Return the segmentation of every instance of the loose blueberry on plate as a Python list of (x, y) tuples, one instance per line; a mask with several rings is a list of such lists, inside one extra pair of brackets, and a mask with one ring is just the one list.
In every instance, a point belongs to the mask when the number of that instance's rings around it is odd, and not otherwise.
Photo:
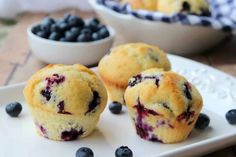
[(115, 152), (115, 156), (118, 157), (133, 157), (133, 152), (126, 146), (122, 146), (118, 148), (117, 148)]
[(5, 109), (7, 114), (12, 117), (16, 117), (21, 113), (22, 109), (22, 105), (18, 102), (13, 102), (9, 104), (8, 103)]
[(82, 147), (78, 149), (76, 153), (76, 157), (94, 157), (94, 155), (93, 151), (89, 148), (85, 147)]
[(200, 114), (195, 125), (195, 128), (200, 130), (204, 130), (205, 129), (209, 126), (210, 120), (210, 119), (206, 114), (202, 113), (200, 113)]
[(122, 110), (122, 104), (116, 101), (112, 102), (109, 104), (109, 110), (114, 114), (120, 114)]
[(236, 124), (236, 109), (231, 109), (233, 110), (229, 110), (226, 114), (226, 117), (227, 121), (231, 124)]

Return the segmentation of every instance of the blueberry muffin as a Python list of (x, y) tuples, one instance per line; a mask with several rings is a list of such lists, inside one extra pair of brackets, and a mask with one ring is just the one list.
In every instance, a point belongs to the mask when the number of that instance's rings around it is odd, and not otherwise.
[(38, 133), (43, 136), (49, 139), (56, 140), (67, 141), (76, 139), (78, 137), (87, 137), (95, 128), (100, 116), (104, 109), (107, 101), (107, 95), (106, 90), (102, 82), (98, 78), (94, 72), (83, 66), (78, 64), (74, 65), (50, 65), (42, 69), (31, 77), (23, 91), (25, 99), (32, 114)]
[(159, 11), (168, 14), (178, 13), (180, 12), (185, 13), (198, 15), (205, 16), (209, 16), (210, 14), (209, 8), (207, 0), (158, 0), (157, 9)]
[(129, 4), (132, 8), (133, 9), (135, 10), (140, 9), (154, 11), (157, 9), (157, 1), (159, 0), (122, 0), (120, 1), (124, 4)]
[(113, 101), (117, 101), (124, 104), (124, 97), (123, 99), (124, 92), (128, 84), (128, 79), (134, 75), (141, 72), (141, 71), (156, 67), (165, 70), (170, 70), (171, 66), (169, 61), (165, 53), (157, 47), (150, 45), (142, 43), (132, 43), (130, 44), (120, 45), (112, 50), (111, 53), (103, 57), (100, 62), (98, 67), (99, 69), (99, 73), (108, 90), (109, 98)]
[(173, 72), (169, 71), (166, 72), (159, 69), (153, 68), (138, 74), (129, 80), (129, 85), (126, 90), (124, 95), (126, 103), (128, 110), (136, 129), (137, 134), (142, 138), (146, 140), (159, 142), (166, 143), (174, 143), (182, 141), (186, 139), (190, 133), (193, 128), (202, 108), (203, 103), (201, 95), (195, 87), (183, 77)]

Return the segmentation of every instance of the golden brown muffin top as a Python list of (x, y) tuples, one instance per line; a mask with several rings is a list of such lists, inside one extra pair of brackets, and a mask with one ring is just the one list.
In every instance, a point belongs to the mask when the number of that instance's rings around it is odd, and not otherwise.
[(165, 53), (161, 50), (158, 47), (142, 43), (133, 43), (129, 44), (121, 45), (113, 49), (112, 49), (111, 53), (103, 57), (99, 64), (99, 73), (104, 81), (108, 83), (114, 84), (123, 88), (125, 88), (126, 87), (128, 83), (128, 79), (138, 73), (139, 73), (144, 70), (155, 67), (158, 68), (165, 70), (170, 70), (171, 66), (169, 61)]
[(187, 118), (195, 113), (199, 113), (201, 110), (203, 102), (202, 103), (202, 98), (200, 94), (196, 88), (182, 76), (174, 72), (170, 71), (162, 71), (158, 69), (154, 68), (145, 71), (133, 77), (129, 81), (129, 85), (125, 92), (125, 97), (126, 105), (130, 108), (135, 108), (135, 106), (140, 105), (148, 110), (155, 112), (167, 118), (176, 118), (180, 120)]
[(78, 64), (72, 65), (49, 65), (35, 73), (29, 80), (24, 90), (24, 95), (27, 102), (30, 106), (40, 108), (47, 112), (58, 114), (73, 115), (84, 115), (92, 113), (99, 114), (103, 111), (106, 104), (107, 98), (107, 94), (104, 86), (102, 82), (98, 78), (94, 72), (87, 68), (83, 66)]

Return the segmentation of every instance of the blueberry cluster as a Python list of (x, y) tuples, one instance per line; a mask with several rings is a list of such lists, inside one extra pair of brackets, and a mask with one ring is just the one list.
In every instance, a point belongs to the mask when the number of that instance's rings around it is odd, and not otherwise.
[(100, 23), (100, 22), (97, 18), (93, 18), (86, 21), (79, 17), (74, 15), (69, 14), (65, 14), (63, 18), (57, 20), (50, 17), (45, 17), (42, 22), (38, 25), (32, 28), (32, 32), (36, 35), (43, 38), (56, 41), (67, 42), (87, 42), (96, 41), (110, 36), (109, 32), (106, 26)]

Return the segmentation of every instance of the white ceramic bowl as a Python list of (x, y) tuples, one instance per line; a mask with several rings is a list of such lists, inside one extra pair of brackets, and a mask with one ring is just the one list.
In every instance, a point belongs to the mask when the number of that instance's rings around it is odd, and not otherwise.
[(105, 54), (109, 52), (109, 51), (112, 46), (115, 34), (115, 31), (110, 27), (108, 27), (108, 28), (110, 35), (109, 37), (97, 41), (89, 42), (81, 43), (83, 42), (64, 42), (54, 41), (46, 39), (39, 37), (32, 33), (31, 29), (36, 25), (31, 25), (33, 26), (29, 26), (27, 30), (28, 40), (30, 46), (33, 54), (40, 60), (47, 63), (56, 64), (74, 64), (79, 63), (87, 66), (96, 64)]
[(116, 12), (110, 9), (96, 3), (96, 0), (89, 0), (91, 5), (99, 16), (109, 25), (113, 27), (116, 30), (117, 34), (121, 34), (124, 36), (125, 42), (144, 42), (156, 45), (160, 47), (167, 52), (176, 54), (181, 55), (186, 54), (199, 53), (204, 51), (216, 45), (229, 34), (213, 29), (209, 27), (195, 26), (186, 26), (179, 24), (168, 24), (163, 22), (151, 21), (144, 20), (136, 18), (132, 15), (122, 14)]

